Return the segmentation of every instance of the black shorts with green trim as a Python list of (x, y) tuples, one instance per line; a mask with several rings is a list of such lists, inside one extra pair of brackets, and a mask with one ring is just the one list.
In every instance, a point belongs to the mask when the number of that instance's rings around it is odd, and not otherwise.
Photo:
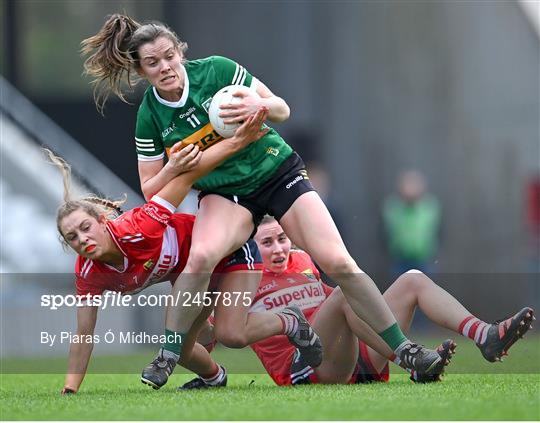
[(303, 161), (297, 153), (293, 152), (279, 167), (275, 173), (260, 187), (252, 193), (246, 196), (240, 196), (210, 192), (201, 192), (199, 196), (199, 201), (205, 196), (209, 194), (215, 194), (226, 198), (242, 206), (251, 212), (255, 226), (256, 228), (266, 213), (271, 215), (279, 221), (292, 205), (296, 199), (300, 197), (304, 193), (315, 190), (310, 181)]

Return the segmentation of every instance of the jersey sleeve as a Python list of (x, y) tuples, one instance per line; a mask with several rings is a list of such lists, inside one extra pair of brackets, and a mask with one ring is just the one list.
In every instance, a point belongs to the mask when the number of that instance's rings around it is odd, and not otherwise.
[(175, 210), (174, 206), (165, 200), (155, 195), (151, 200), (142, 206), (124, 214), (110, 223), (117, 243), (121, 250), (129, 256), (129, 252), (135, 250), (143, 250), (159, 246), (161, 246), (164, 232)]
[(137, 115), (135, 134), (135, 142), (137, 155), (139, 161), (153, 161), (163, 159), (164, 155), (164, 147), (160, 133), (155, 123), (152, 118), (151, 111), (147, 106), (145, 99), (139, 108)]
[(76, 296), (99, 296), (105, 291), (105, 287), (101, 284), (99, 279), (96, 274), (96, 270), (94, 267), (94, 261), (83, 257), (79, 256), (75, 266), (75, 278)]
[(218, 84), (222, 86), (235, 85), (242, 85), (248, 87), (252, 87), (252, 85), (256, 80), (243, 66), (230, 59), (220, 56), (213, 56), (213, 61), (212, 61)]
[(93, 297), (93, 296), (97, 296), (102, 295), (105, 289), (96, 284), (92, 284), (91, 281), (77, 275), (75, 285), (76, 283), (76, 296), (85, 296), (89, 295)]

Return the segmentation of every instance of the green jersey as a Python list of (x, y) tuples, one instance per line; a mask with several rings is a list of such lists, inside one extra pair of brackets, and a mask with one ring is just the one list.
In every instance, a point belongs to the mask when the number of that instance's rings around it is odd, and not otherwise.
[(440, 225), (440, 208), (436, 198), (426, 195), (412, 204), (406, 203), (400, 198), (396, 196), (391, 197), (384, 203), (383, 215), (389, 241), (389, 246), (392, 254), (398, 259), (422, 262), (432, 258), (436, 253), (438, 241), (438, 233)]
[[(196, 143), (203, 149), (214, 144), (223, 138), (214, 131), (208, 119), (208, 109), (213, 96), (220, 89), (229, 85), (243, 85), (255, 89), (256, 80), (244, 67), (229, 59), (217, 56), (212, 56), (207, 58), (191, 61), (184, 64), (185, 74), (185, 84), (181, 99), (177, 102), (167, 101), (160, 97), (156, 89), (152, 86), (147, 89), (138, 111), (135, 138), (137, 152), (139, 161), (162, 160), (172, 146), (179, 141), (186, 143)], [(225, 194), (246, 195), (257, 189), (269, 178), (292, 152), (291, 148), (275, 130), (271, 129), (265, 136), (228, 159), (210, 173), (197, 181), (194, 187), (200, 190)]]

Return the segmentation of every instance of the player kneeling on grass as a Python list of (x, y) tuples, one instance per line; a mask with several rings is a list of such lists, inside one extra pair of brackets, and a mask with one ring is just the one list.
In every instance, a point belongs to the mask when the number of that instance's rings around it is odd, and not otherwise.
[[(278, 385), (309, 383), (360, 383), (374, 381), (387, 381), (389, 377), (388, 359), (393, 353), (380, 338), (353, 312), (339, 288), (333, 289), (320, 282), (318, 270), (305, 252), (291, 249), (291, 243), (280, 225), (272, 218), (266, 217), (259, 227), (255, 238), (263, 258), (264, 274), (251, 309), (254, 313), (263, 310), (278, 312), (286, 305), (300, 308), (321, 338), (324, 353), (322, 363), (316, 370), (306, 364), (301, 353), (287, 343), (283, 336), (274, 336), (251, 345), (268, 373)], [(532, 308), (524, 308), (513, 316), (499, 323), (489, 324), (475, 317), (452, 296), (419, 271), (409, 271), (398, 278), (383, 295), (401, 328), (409, 330), (415, 310), (419, 308), (432, 321), (440, 326), (454, 331), (473, 340), (486, 360), (492, 362), (501, 360), (511, 346), (530, 329), (534, 317)], [(445, 363), (449, 362), (456, 345), (449, 339), (439, 346), (438, 351)], [(440, 380), (443, 370), (442, 366), (437, 373), (429, 376), (412, 372), (411, 379), (418, 382), (431, 382)], [(183, 388), (205, 387), (201, 378), (187, 383)]]
[[(239, 129), (234, 137), (223, 141), (207, 151), (192, 170), (176, 177), (145, 204), (122, 214), (119, 208), (121, 202), (112, 202), (95, 196), (77, 200), (70, 198), (70, 168), (67, 163), (47, 150), (48, 157), (62, 172), (64, 179), (64, 202), (58, 210), (57, 227), (63, 239), (78, 255), (76, 266), (76, 294), (83, 296), (99, 296), (106, 290), (124, 293), (136, 293), (152, 284), (168, 280), (182, 271), (189, 253), (195, 216), (173, 212), (187, 194), (193, 181), (215, 167), (225, 159), (265, 133), (260, 130), (266, 114), (263, 108)], [(313, 365), (320, 365), (322, 350), (319, 339), (300, 312), (288, 309), (279, 314), (267, 313), (248, 314), (248, 303), (225, 307), (221, 301), (216, 306), (216, 327), (223, 327), (219, 339), (233, 347), (243, 346), (272, 335), (284, 334), (310, 357)], [(255, 292), (260, 280), (260, 257), (255, 243), (251, 240), (238, 251), (221, 261), (214, 274), (212, 287), (224, 291), (231, 285), (230, 281), (240, 279), (246, 283), (246, 292)], [(212, 310), (207, 306), (195, 322), (184, 340), (184, 361), (193, 358), (194, 367), (180, 361), (191, 370), (199, 373), (213, 364), (214, 377), (224, 378), (223, 370), (213, 363), (207, 351), (195, 342), (200, 328)], [(72, 343), (69, 354), (68, 371), (62, 393), (76, 393), (83, 381), (93, 348), (92, 342)], [(92, 338), (97, 318), (97, 306), (88, 304), (77, 309), (77, 334), (81, 340)], [(161, 351), (162, 370), (165, 374), (162, 384), (152, 386), (158, 389), (172, 372), (179, 358)], [(197, 153), (196, 148), (190, 147), (187, 151)], [(242, 345), (236, 344), (241, 336)]]

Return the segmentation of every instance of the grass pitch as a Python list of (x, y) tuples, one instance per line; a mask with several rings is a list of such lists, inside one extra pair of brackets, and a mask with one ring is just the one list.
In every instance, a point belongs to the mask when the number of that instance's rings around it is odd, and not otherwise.
[[(523, 365), (538, 357), (540, 338), (531, 338), (513, 347), (507, 363), (485, 364), (472, 343), (461, 340), (458, 352), (443, 383), (424, 385), (414, 385), (401, 370), (392, 365), (391, 381), (387, 384), (332, 386), (317, 385), (282, 388), (275, 386), (269, 377), (262, 373), (253, 355), (249, 350), (239, 351), (220, 349), (216, 353), (217, 360), (232, 369), (250, 369), (250, 373), (229, 375), (229, 386), (224, 389), (176, 393), (175, 388), (191, 378), (190, 374), (175, 374), (164, 388), (156, 392), (139, 382), (139, 371), (152, 354), (138, 355), (120, 359), (128, 368), (134, 366), (133, 374), (88, 374), (79, 394), (72, 396), (59, 396), (64, 374), (5, 374), (11, 360), (2, 360), (4, 374), (0, 374), (1, 420), (8, 420), (386, 420), (540, 420), (540, 376), (537, 363), (528, 367)], [(101, 366), (97, 356), (93, 368), (95, 373)], [(472, 364), (479, 374), (466, 373)], [(32, 361), (16, 360), (27, 364)], [(111, 357), (101, 360), (110, 361)]]

